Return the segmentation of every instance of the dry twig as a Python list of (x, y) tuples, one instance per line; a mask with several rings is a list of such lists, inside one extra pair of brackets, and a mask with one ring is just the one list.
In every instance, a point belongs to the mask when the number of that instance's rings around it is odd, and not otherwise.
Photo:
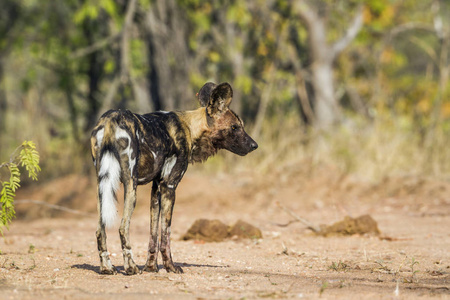
[(17, 200), (13, 202), (16, 204), (24, 204), (28, 203), (46, 206), (50, 208), (67, 212), (80, 215), (92, 217), (96, 215), (89, 213), (73, 209), (72, 209), (62, 206), (51, 204), (43, 201), (26, 199), (24, 200)]
[(307, 228), (311, 230), (316, 233), (320, 232), (321, 230), (319, 226), (317, 226), (314, 224), (305, 219), (300, 217), (293, 212), (285, 206), (278, 201), (277, 200), (276, 204), (287, 213), (293, 217), (298, 221), (302, 223), (307, 226)]

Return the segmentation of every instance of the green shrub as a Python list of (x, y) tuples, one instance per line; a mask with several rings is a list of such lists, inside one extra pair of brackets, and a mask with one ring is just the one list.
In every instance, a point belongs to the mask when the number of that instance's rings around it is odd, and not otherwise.
[(28, 173), (29, 177), (37, 181), (37, 174), (40, 170), (39, 163), (39, 154), (34, 143), (30, 141), (25, 141), (12, 154), (9, 161), (1, 164), (0, 169), (5, 168), (9, 170), (9, 180), (3, 180), (0, 176), (0, 182), (2, 187), (0, 195), (0, 232), (3, 236), (3, 226), (8, 229), (12, 219), (15, 215), (14, 204), (15, 192), (20, 186), (20, 174), (19, 166), (24, 167)]

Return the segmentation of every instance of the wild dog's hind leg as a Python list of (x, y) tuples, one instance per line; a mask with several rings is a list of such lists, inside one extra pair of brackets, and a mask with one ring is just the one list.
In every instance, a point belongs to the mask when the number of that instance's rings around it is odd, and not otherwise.
[(173, 264), (172, 256), (171, 255), (170, 242), (171, 224), (173, 209), (175, 201), (175, 190), (172, 186), (170, 189), (166, 183), (162, 183), (160, 187), (161, 189), (161, 216), (162, 220), (161, 225), (161, 244), (160, 249), (162, 256), (164, 267), (167, 272), (183, 273), (182, 268)]
[(150, 214), (150, 228), (151, 234), (149, 244), (147, 261), (143, 269), (144, 271), (153, 272), (158, 272), (157, 258), (158, 254), (158, 235), (160, 212), (160, 207), (161, 197), (159, 189), (159, 183), (155, 180), (153, 183), (151, 195)]
[(131, 217), (135, 207), (136, 203), (136, 189), (131, 178), (128, 181), (124, 183), (124, 205), (123, 216), (119, 230), (121, 241), (123, 253), (124, 263), (124, 269), (127, 275), (133, 275), (139, 273), (139, 269), (135, 263), (133, 259), (131, 248), (131, 244), (129, 236), (129, 229)]
[[(100, 259), (100, 273), (105, 274), (112, 275), (117, 273), (116, 269), (111, 263), (107, 249), (106, 238), (106, 234), (105, 225), (102, 220), (101, 214), (99, 213), (99, 221), (96, 233), (98, 250)], [(98, 193), (98, 210), (100, 213), (101, 209), (100, 207), (101, 205), (101, 201), (99, 191)]]

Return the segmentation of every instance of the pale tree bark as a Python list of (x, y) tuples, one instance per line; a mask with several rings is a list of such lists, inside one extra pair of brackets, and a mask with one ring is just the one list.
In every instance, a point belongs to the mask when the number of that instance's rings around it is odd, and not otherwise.
[(308, 32), (310, 64), (309, 68), (310, 80), (313, 90), (315, 121), (314, 127), (323, 130), (328, 130), (339, 120), (339, 105), (335, 96), (335, 92), (333, 74), (333, 63), (338, 55), (344, 50), (357, 35), (362, 27), (363, 23), (362, 8), (358, 9), (346, 32), (343, 37), (331, 44), (327, 40), (327, 30), (325, 21), (319, 14), (317, 9), (303, 1), (298, 1), (294, 6), (294, 10), (299, 16), (304, 23)]
[(270, 100), (272, 96), (272, 92), (275, 82), (275, 76), (276, 74), (275, 69), (275, 64), (273, 63), (269, 66), (267, 83), (262, 90), (261, 95), (261, 99), (259, 105), (258, 110), (252, 132), (252, 137), (257, 140), (261, 134), (263, 123)]
[[(233, 74), (233, 79), (236, 80), (242, 77), (244, 73), (244, 57), (242, 49), (239, 49), (238, 44), (239, 39), (241, 44), (245, 44), (247, 39), (246, 37), (237, 34), (235, 24), (233, 24), (224, 20), (225, 31), (225, 35), (226, 39), (225, 44), (228, 48), (228, 52)], [(233, 108), (238, 115), (242, 115), (242, 97), (240, 89), (236, 88), (233, 91)], [(246, 35), (249, 32), (245, 32)]]
[(434, 106), (435, 122), (438, 123), (442, 121), (441, 111), (443, 100), (443, 96), (446, 90), (449, 79), (450, 69), (449, 60), (450, 34), (448, 28), (444, 28), (442, 18), (440, 14), (440, 1), (434, 1), (432, 6), (433, 18), (433, 25), (436, 35), (439, 40), (440, 46), (439, 53), (436, 53), (435, 58), (435, 62), (439, 69), (439, 85), (438, 94)]
[(425, 44), (420, 43), (419, 46), (423, 48), (434, 62), (438, 68), (439, 72), (438, 91), (434, 100), (432, 121), (426, 138), (426, 144), (428, 156), (426, 166), (428, 166), (438, 175), (444, 168), (437, 157), (442, 157), (446, 160), (445, 155), (440, 150), (442, 146), (446, 147), (445, 143), (447, 142), (445, 131), (442, 130), (443, 117), (442, 110), (445, 92), (449, 81), (450, 73), (449, 53), (450, 51), (450, 32), (448, 27), (445, 27), (442, 18), (441, 13), (440, 1), (436, 0), (432, 3), (433, 23), (434, 33), (438, 39), (439, 43), (439, 48), (433, 51), (432, 49), (428, 50)]

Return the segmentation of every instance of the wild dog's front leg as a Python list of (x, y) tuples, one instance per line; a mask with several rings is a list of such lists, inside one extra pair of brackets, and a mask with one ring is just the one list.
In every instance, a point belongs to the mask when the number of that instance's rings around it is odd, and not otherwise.
[(133, 259), (131, 248), (131, 244), (129, 236), (129, 229), (131, 217), (135, 207), (136, 203), (136, 189), (133, 184), (133, 180), (129, 179), (128, 182), (124, 183), (125, 196), (124, 197), (124, 205), (123, 216), (119, 231), (122, 247), (124, 262), (124, 269), (127, 275), (133, 275), (139, 273), (140, 271)]
[(175, 190), (173, 187), (169, 188), (165, 183), (161, 183), (161, 211), (162, 217), (161, 228), (161, 243), (160, 250), (162, 255), (163, 261), (164, 266), (167, 272), (184, 273), (180, 266), (175, 266), (172, 259), (170, 246), (170, 242), (171, 224), (173, 209), (175, 201)]
[(157, 258), (158, 254), (158, 235), (159, 223), (160, 211), (161, 205), (160, 207), (161, 196), (159, 190), (159, 183), (155, 180), (153, 183), (151, 195), (150, 214), (150, 227), (151, 235), (149, 243), (148, 254), (147, 261), (143, 269), (144, 271), (153, 272), (158, 272)]

